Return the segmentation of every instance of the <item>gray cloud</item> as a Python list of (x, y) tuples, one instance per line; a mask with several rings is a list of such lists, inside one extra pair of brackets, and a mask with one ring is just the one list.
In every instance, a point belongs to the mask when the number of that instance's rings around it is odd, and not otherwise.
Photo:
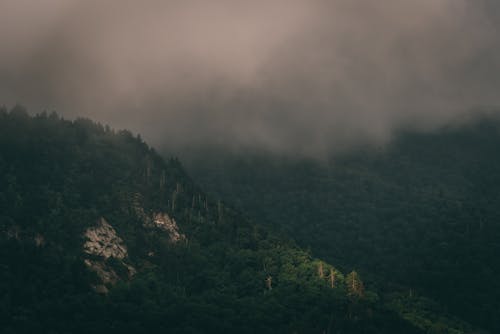
[(248, 147), (313, 155), (366, 143), (384, 144), (396, 128), (409, 126), (427, 130), (453, 121), (479, 106), (499, 105), (500, 70), (499, 7), (494, 0), (307, 0), (256, 0), (252, 1), (234, 0), (203, 1), (189, 0), (119, 0), (3, 0), (0, 5), (0, 103), (10, 105), (19, 102), (34, 110), (53, 109), (69, 117), (82, 115), (140, 132), (155, 145), (179, 148), (191, 146), (220, 145), (229, 148)]

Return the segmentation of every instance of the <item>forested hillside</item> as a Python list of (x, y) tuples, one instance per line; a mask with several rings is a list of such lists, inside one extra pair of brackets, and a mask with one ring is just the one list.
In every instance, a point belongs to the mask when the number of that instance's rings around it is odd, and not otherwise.
[[(176, 159), (164, 160), (138, 137), (127, 131), (117, 131), (85, 119), (66, 121), (53, 114), (30, 116), (19, 106), (10, 111), (0, 110), (0, 333), (341, 333), (423, 333), (415, 323), (397, 314), (405, 305), (387, 306), (377, 294), (376, 287), (363, 283), (363, 277), (355, 271), (342, 272), (327, 262), (322, 261), (260, 224), (250, 222), (237, 211), (209, 197), (192, 182)], [(447, 323), (425, 318), (420, 322), (431, 328), (460, 328), (467, 332), (468, 325), (458, 322)], [(262, 219), (257, 212), (253, 212), (256, 223)]]
[(373, 283), (389, 294), (396, 287), (405, 289), (409, 295), (420, 293), (432, 297), (452, 313), (494, 333), (500, 332), (500, 258), (500, 138), (499, 125), (496, 120), (486, 119), (466, 126), (453, 126), (430, 133), (401, 132), (388, 147), (376, 149), (359, 149), (323, 161), (258, 154), (230, 154), (215, 151), (203, 156), (196, 154), (192, 156), (188, 168), (196, 180), (208, 190), (247, 214), (251, 218), (280, 229), (293, 238), (303, 247), (309, 247), (315, 255), (339, 264), (343, 269), (358, 268)]

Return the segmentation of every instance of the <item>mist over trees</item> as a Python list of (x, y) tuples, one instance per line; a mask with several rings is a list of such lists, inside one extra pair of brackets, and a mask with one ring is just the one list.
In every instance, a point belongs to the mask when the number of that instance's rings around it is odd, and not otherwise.
[(0, 0), (0, 307), (0, 333), (172, 333), (483, 334), (500, 332), (500, 226), (500, 93), (500, 2), (496, 0), (181, 0)]
[[(286, 333), (295, 331), (303, 333), (335, 332), (352, 333), (420, 333), (419, 329), (404, 320), (378, 300), (376, 292), (363, 293), (361, 277), (352, 273), (346, 277), (330, 264), (321, 262), (292, 242), (288, 237), (275, 233), (270, 228), (248, 221), (239, 212), (208, 196), (191, 181), (176, 158), (165, 160), (130, 131), (116, 131), (87, 119), (66, 122), (56, 114), (29, 115), (18, 106), (13, 111), (0, 110), (0, 288), (0, 329), (2, 333), (64, 332), (79, 333), (133, 333), (170, 331), (180, 333), (260, 332), (265, 333)], [(106, 248), (110, 253), (118, 251), (117, 257), (88, 252), (92, 249)], [(318, 276), (318, 263), (335, 278), (333, 286), (326, 275)], [(99, 235), (110, 234), (112, 239), (99, 240)], [(177, 230), (165, 229), (165, 224), (175, 225)], [(88, 247), (89, 237), (98, 238)]]
[[(451, 313), (492, 332), (498, 332), (498, 312), (500, 263), (498, 259), (500, 230), (498, 223), (500, 212), (498, 186), (500, 182), (500, 160), (498, 154), (500, 143), (500, 123), (497, 119), (487, 118), (461, 126), (444, 128), (434, 133), (401, 132), (391, 145), (381, 150), (365, 149), (349, 152), (326, 161), (281, 157), (270, 154), (229, 154), (223, 151), (198, 152), (187, 165), (194, 178), (210, 192), (230, 203), (253, 219), (280, 229), (292, 237), (303, 247), (308, 247), (321, 258), (335, 263), (347, 273), (354, 267), (364, 278), (378, 282), (384, 291), (390, 291), (399, 286), (404, 286), (408, 296), (426, 295), (445, 305)], [(356, 284), (349, 284), (351, 296), (356, 295)], [(394, 304), (398, 308), (408, 305), (406, 301), (398, 301)], [(355, 282), (354, 276), (350, 275), (348, 280)]]
[(176, 1), (121, 1), (5, 0), (0, 3), (0, 104), (12, 106), (16, 103), (27, 105), (32, 112), (55, 110), (69, 118), (88, 117), (139, 133), (154, 147), (182, 151), (192, 147), (211, 146), (234, 150), (256, 149), (293, 155), (322, 157), (332, 152), (347, 150), (360, 145), (380, 146), (388, 143), (398, 130), (409, 127), (427, 131), (499, 105), (498, 91), (500, 74), (499, 6), (496, 0), (384, 0), (375, 2), (367, 0), (300, 1), (296, 0), (219, 1), (208, 3), (196, 0)]

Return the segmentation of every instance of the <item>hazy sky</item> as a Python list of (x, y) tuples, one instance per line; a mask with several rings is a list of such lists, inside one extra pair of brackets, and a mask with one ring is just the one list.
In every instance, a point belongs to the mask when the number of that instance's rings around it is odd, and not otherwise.
[(261, 147), (282, 152), (317, 154), (361, 143), (385, 143), (396, 128), (409, 126), (428, 129), (448, 123), (477, 107), (500, 105), (500, 12), (495, 0), (254, 0), (250, 1), (230, 0), (0, 0), (0, 104), (11, 106), (18, 101), (32, 111), (55, 110), (68, 117), (87, 116), (106, 122), (117, 128), (126, 127), (139, 132), (155, 145), (176, 147), (214, 145), (229, 147)]

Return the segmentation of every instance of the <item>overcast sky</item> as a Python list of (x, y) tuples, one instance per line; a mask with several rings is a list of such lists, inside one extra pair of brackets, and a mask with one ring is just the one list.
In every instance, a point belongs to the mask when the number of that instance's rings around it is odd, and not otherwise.
[(453, 121), (478, 107), (500, 105), (500, 14), (495, 0), (292, 0), (198, 0), (0, 0), (0, 104), (11, 106), (16, 102), (27, 106), (31, 111), (54, 110), (67, 117), (86, 116), (109, 123), (116, 128), (130, 128), (158, 147), (165, 145), (177, 149), (187, 146), (216, 145), (229, 148), (263, 148), (274, 151), (314, 155), (366, 143), (383, 144), (389, 140), (395, 129), (409, 126), (427, 130)]

